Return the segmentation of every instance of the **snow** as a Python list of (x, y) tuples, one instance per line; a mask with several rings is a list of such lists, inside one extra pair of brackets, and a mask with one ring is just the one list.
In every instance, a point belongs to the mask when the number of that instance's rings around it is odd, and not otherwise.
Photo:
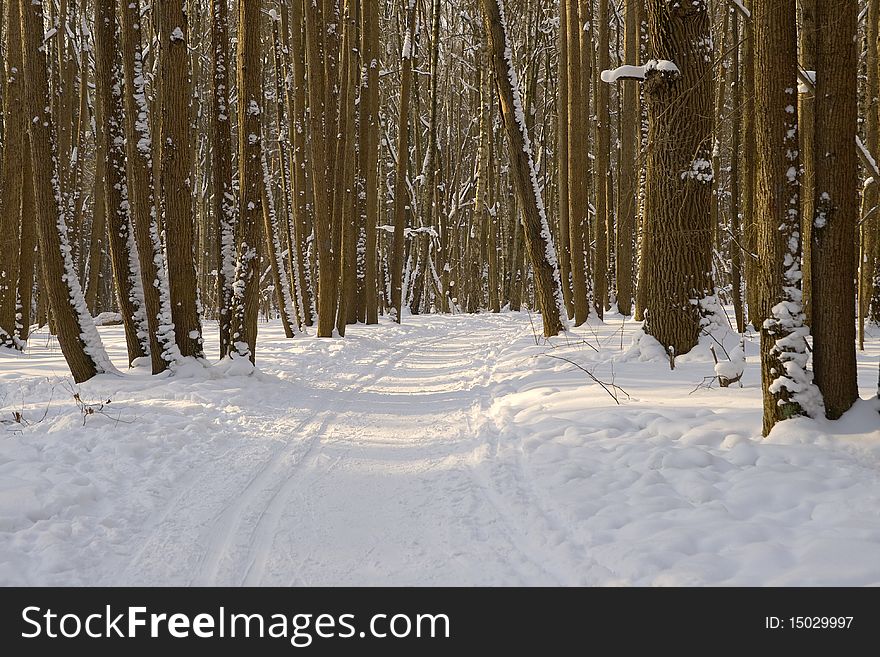
[[(121, 376), (103, 375), (77, 387), (71, 383), (56, 341), (37, 331), (25, 355), (0, 353), (0, 585), (518, 585), (880, 585), (880, 402), (862, 400), (839, 422), (801, 418), (780, 423), (768, 439), (761, 439), (761, 395), (756, 334), (746, 334), (742, 388), (695, 387), (716, 371), (707, 340), (677, 361), (673, 372), (660, 345), (640, 332), (640, 325), (615, 314), (547, 342), (535, 334), (528, 313), (406, 317), (404, 325), (351, 326), (344, 340), (284, 339), (279, 321), (260, 325), (259, 370), (236, 370), (239, 358), (151, 377), (146, 366)], [(862, 396), (875, 395), (880, 329), (871, 325), (859, 368)], [(120, 365), (127, 361), (123, 327), (100, 327), (109, 355)], [(618, 401), (560, 355), (620, 387)], [(720, 329), (715, 335), (735, 360), (740, 336)]]
[(680, 75), (680, 70), (674, 62), (667, 60), (650, 60), (643, 66), (625, 65), (612, 70), (602, 70), (600, 77), (603, 82), (609, 83), (613, 83), (621, 79), (645, 80), (649, 72), (658, 71), (675, 76)]

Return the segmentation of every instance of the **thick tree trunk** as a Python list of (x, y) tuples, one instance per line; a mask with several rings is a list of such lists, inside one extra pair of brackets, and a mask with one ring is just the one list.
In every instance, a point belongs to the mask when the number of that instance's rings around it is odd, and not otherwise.
[(311, 130), (310, 137), (311, 166), (310, 170), (313, 186), (314, 225), (319, 273), (318, 292), (318, 337), (333, 337), (337, 304), (337, 273), (334, 267), (331, 204), (332, 191), (329, 186), (327, 143), (331, 139), (326, 130), (331, 129), (325, 91), (326, 83), (324, 61), (325, 57), (324, 34), (326, 27), (321, 2), (306, 3), (306, 35), (309, 55), (308, 62), (309, 113)]
[(711, 162), (712, 124), (712, 77), (710, 69), (712, 54), (707, 3), (702, 0), (685, 5), (670, 4), (662, 0), (649, 0), (648, 17), (653, 57), (661, 63), (646, 72), (645, 91), (649, 117), (646, 214), (650, 219), (647, 273), (646, 331), (675, 355), (687, 354), (697, 343), (701, 327), (701, 299), (711, 292), (711, 231), (712, 173)]
[(816, 17), (817, 37), (817, 69), (815, 112), (815, 210), (812, 239), (813, 357), (816, 382), (824, 398), (828, 419), (838, 419), (858, 398), (855, 346), (855, 256), (858, 182), (857, 155), (853, 143), (857, 130), (857, 5), (853, 2), (836, 3), (829, 0), (818, 0)]

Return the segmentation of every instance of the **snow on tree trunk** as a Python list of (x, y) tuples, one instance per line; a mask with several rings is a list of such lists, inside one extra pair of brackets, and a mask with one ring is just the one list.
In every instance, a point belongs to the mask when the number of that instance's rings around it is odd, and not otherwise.
[(262, 165), (260, 55), (261, 2), (257, 0), (238, 0), (240, 30), (237, 47), (237, 72), (239, 103), (238, 137), (239, 141), (238, 156), (240, 195), (238, 213), (241, 241), (238, 246), (236, 272), (233, 293), (232, 354), (255, 362), (259, 295), (259, 255), (261, 192), (263, 181)]
[(777, 422), (794, 416), (821, 412), (821, 399), (807, 369), (808, 356), (806, 339), (810, 331), (804, 322), (802, 299), (799, 178), (800, 171), (799, 142), (796, 108), (797, 98), (797, 49), (795, 25), (796, 0), (781, 0), (775, 3), (758, 3), (755, 7), (753, 28), (755, 51), (755, 113), (757, 150), (764, 155), (758, 161), (756, 212), (758, 218), (759, 298), (762, 304), (760, 315), (766, 318), (761, 326), (761, 357), (764, 406), (764, 435), (768, 434)]
[(673, 4), (664, 0), (648, 0), (648, 21), (652, 53), (657, 63), (646, 68), (644, 87), (649, 119), (646, 210), (647, 230), (643, 238), (648, 240), (644, 275), (647, 285), (645, 330), (674, 355), (686, 354), (697, 344), (703, 320), (702, 300), (713, 295), (711, 276), (712, 231), (711, 226), (712, 182), (711, 148), (713, 129), (713, 76), (711, 71), (713, 52), (707, 0)]
[(284, 260), (284, 250), (281, 243), (280, 234), (281, 229), (276, 211), (271, 178), (265, 151), (261, 155), (261, 169), (263, 185), (262, 190), (262, 202), (267, 251), (271, 263), (277, 303), (286, 337), (290, 338), (294, 337), (297, 324), (294, 310), (295, 306), (292, 298), (289, 279)]
[(149, 354), (148, 334), (142, 286), (140, 280), (140, 266), (133, 238), (126, 187), (122, 95), (122, 78), (118, 65), (118, 31), (116, 27), (114, 0), (99, 0), (95, 5), (95, 42), (96, 88), (99, 116), (103, 124), (96, 132), (96, 138), (106, 156), (106, 166), (102, 189), (106, 214), (112, 267), (118, 303), (125, 331), (129, 363)]
[(203, 358), (203, 344), (194, 253), (194, 229), (192, 211), (192, 181), (191, 114), (192, 90), (188, 44), (188, 21), (184, 3), (167, 1), (159, 4), (160, 16), (158, 37), (161, 77), (161, 144), (153, 144), (160, 155), (161, 210), (167, 245), (168, 283), (170, 294), (170, 313), (177, 345), (182, 357)]
[(44, 19), (42, 3), (21, 2), (21, 26), (25, 89), (25, 105), (30, 143), (31, 164), (34, 178), (34, 192), (43, 276), (60, 346), (76, 383), (86, 381), (97, 374), (116, 371), (109, 359), (85, 302), (74, 265), (68, 235), (68, 223), (58, 175), (58, 162), (55, 152), (53, 119), (49, 111), (50, 102), (45, 44), (43, 31)]
[(502, 0), (482, 0), (483, 15), (490, 46), (494, 75), (508, 140), (511, 168), (519, 201), (523, 212), (522, 219), (527, 250), (532, 267), (546, 338), (565, 330), (566, 314), (556, 254), (539, 184), (523, 109), (519, 85), (510, 44)]
[(233, 185), (231, 132), (230, 125), (228, 57), (229, 53), (228, 24), (228, 0), (212, 0), (213, 105), (211, 119), (212, 145), (212, 171), (214, 187), (212, 202), (217, 234), (218, 282), (218, 311), (221, 357), (227, 356), (232, 347), (231, 331), (232, 319), (232, 297), (235, 272), (236, 245), (235, 241), (236, 211)]

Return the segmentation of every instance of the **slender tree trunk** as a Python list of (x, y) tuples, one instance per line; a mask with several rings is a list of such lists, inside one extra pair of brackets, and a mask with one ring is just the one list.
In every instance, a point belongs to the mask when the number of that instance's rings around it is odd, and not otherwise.
[[(620, 140), (621, 144), (618, 181), (617, 264), (617, 297), (619, 313), (629, 316), (632, 312), (634, 271), (633, 262), (633, 245), (637, 225), (638, 205), (638, 168), (640, 112), (638, 87), (632, 83), (624, 85)], [(639, 57), (639, 25), (642, 0), (626, 0), (625, 31), (625, 41), (626, 63), (637, 64)]]
[(163, 225), (166, 235), (171, 311), (177, 345), (182, 356), (203, 358), (202, 330), (198, 307), (198, 293), (194, 254), (194, 233), (192, 209), (193, 189), (191, 182), (192, 168), (192, 151), (190, 147), (191, 126), (190, 119), (191, 88), (190, 63), (188, 49), (188, 21), (184, 4), (176, 0), (161, 2), (160, 30), (158, 35), (162, 83), (161, 100), (161, 127), (158, 147), (161, 153), (161, 172), (160, 177)]
[[(613, 238), (613, 224), (608, 204), (608, 191), (610, 171), (610, 133), (609, 90), (606, 84), (596, 84), (597, 107), (595, 176), (596, 214), (596, 257), (594, 295), (594, 307), (599, 318), (603, 318), (608, 299), (608, 276), (609, 240)], [(609, 0), (599, 0), (598, 25), (598, 47), (597, 70), (601, 72), (609, 67)]]
[(755, 109), (757, 150), (764, 155), (758, 160), (756, 214), (760, 219), (758, 228), (759, 274), (759, 295), (765, 320), (760, 328), (763, 401), (763, 433), (767, 436), (777, 422), (814, 410), (818, 397), (806, 369), (808, 358), (806, 340), (807, 333), (801, 304), (799, 166), (796, 105), (797, 97), (797, 65), (796, 0), (779, 0), (774, 3), (756, 3), (753, 16), (753, 28), (755, 55)]
[(261, 0), (238, 0), (239, 31), (237, 45), (237, 72), (239, 107), (238, 118), (238, 159), (240, 192), (238, 213), (240, 241), (237, 248), (236, 271), (233, 300), (232, 338), (234, 351), (239, 356), (255, 363), (260, 279), (260, 255), (259, 251), (262, 174), (262, 142), (261, 129), (262, 99), (260, 53)]
[(407, 172), (409, 160), (409, 110), (412, 85), (413, 54), (416, 26), (416, 0), (407, 0), (406, 17), (406, 32), (401, 57), (401, 74), (396, 167), (394, 193), (394, 231), (391, 255), (391, 301), (395, 314), (394, 318), (396, 322), (401, 323), (405, 238), (405, 233), (409, 203), (409, 195), (407, 187)]
[[(27, 341), (33, 318), (32, 309), (35, 274), (36, 226), (36, 217), (34, 203), (34, 179), (32, 171), (31, 158), (26, 153), (22, 162), (23, 183), (22, 206), (21, 217), (22, 227), (21, 231), (18, 287), (18, 295), (21, 317), (18, 321), (18, 335), (21, 345)], [(25, 147), (29, 149), (29, 142)]]
[(95, 133), (101, 150), (106, 153), (106, 165), (102, 191), (106, 215), (112, 268), (118, 304), (123, 322), (130, 366), (135, 359), (149, 355), (148, 333), (140, 270), (130, 214), (125, 172), (124, 123), (122, 100), (122, 77), (119, 67), (118, 31), (115, 18), (115, 0), (97, 0), (95, 4), (95, 34), (96, 96), (100, 105), (103, 123)]
[(857, 5), (853, 2), (834, 3), (829, 0), (817, 0), (817, 69), (815, 112), (815, 211), (812, 240), (812, 274), (814, 354), (815, 380), (822, 393), (828, 419), (838, 419), (858, 398), (855, 346), (855, 256), (858, 182), (857, 155), (852, 143), (857, 133)]
[(568, 152), (569, 200), (568, 212), (574, 323), (578, 326), (586, 322), (589, 314), (590, 293), (589, 288), (589, 243), (587, 239), (589, 219), (589, 195), (588, 122), (583, 119), (590, 114), (589, 69), (583, 70), (583, 59), (582, 50), (588, 50), (588, 36), (584, 31), (577, 0), (566, 0), (566, 10), (569, 70), (568, 75)]
[[(803, 257), (803, 281), (804, 309), (807, 324), (812, 325), (812, 233), (815, 204), (816, 155), (815, 148), (815, 89), (808, 89), (799, 95), (799, 118), (800, 148), (803, 173), (801, 180), (801, 198)], [(816, 16), (818, 0), (800, 0), (798, 4), (800, 8), (800, 63), (805, 71), (817, 71), (817, 33)]]
[(174, 332), (161, 231), (151, 180), (153, 168), (149, 109), (147, 105), (144, 64), (141, 49), (141, 37), (142, 29), (139, 0), (120, 0), (119, 13), (124, 78), (125, 82), (124, 97), (126, 164), (126, 178), (129, 204), (134, 227), (148, 327), (152, 372), (158, 375), (180, 356)]
[(362, 60), (366, 70), (361, 98), (361, 103), (365, 110), (362, 120), (362, 128), (364, 135), (361, 146), (365, 161), (364, 174), (366, 201), (365, 236), (365, 276), (364, 281), (366, 316), (367, 324), (378, 324), (377, 273), (377, 230), (379, 210), (379, 80), (379, 3), (363, 2)]
[(742, 245), (743, 237), (741, 227), (741, 200), (739, 155), (742, 150), (742, 114), (743, 94), (740, 70), (740, 28), (741, 18), (736, 12), (732, 18), (732, 35), (733, 43), (731, 69), (732, 103), (731, 128), (730, 187), (731, 204), (730, 209), (730, 244), (732, 301), (734, 308), (737, 331), (741, 333), (745, 332), (745, 316), (743, 304), (742, 273)]
[(59, 185), (58, 164), (52, 136), (54, 132), (53, 119), (49, 109), (49, 90), (44, 42), (44, 20), (42, 3), (35, 4), (20, 0), (20, 19), (23, 57), (24, 103), (26, 115), (36, 119), (27, 121), (32, 171), (34, 176), (34, 192), (43, 279), (60, 346), (75, 381), (81, 383), (100, 373), (115, 371), (109, 360), (84, 300), (73, 262), (68, 237), (66, 209)]
[(558, 71), (557, 118), (557, 153), (559, 232), (559, 247), (560, 271), (563, 294), (568, 316), (574, 317), (574, 309), (571, 282), (571, 258), (569, 216), (569, 116), (569, 69), (568, 48), (569, 40), (566, 7), (567, 3), (563, 0), (559, 5)]
[(21, 246), (20, 239), (22, 220), (21, 214), (23, 182), (21, 162), (29, 157), (25, 118), (22, 103), (22, 92), (23, 82), (20, 77), (23, 67), (18, 0), (12, 0), (6, 4), (4, 15), (6, 25), (5, 44), (6, 57), (3, 105), (4, 132), (0, 168), (0, 241), (0, 319), (0, 347), (16, 348), (16, 325), (17, 287)]
[(506, 130), (512, 175), (523, 214), (522, 218), (528, 255), (532, 266), (538, 301), (542, 314), (545, 337), (555, 336), (565, 328), (565, 306), (562, 294), (556, 255), (533, 160), (531, 141), (528, 134), (512, 51), (507, 35), (507, 23), (500, 0), (481, 0), (496, 86)]
[(236, 249), (236, 212), (232, 173), (231, 112), (229, 105), (229, 67), (228, 0), (212, 0), (212, 64), (213, 102), (211, 116), (213, 194), (212, 205), (217, 237), (217, 275), (220, 358), (227, 356), (233, 348), (232, 331), (232, 304)]
[[(880, 241), (880, 206), (880, 180), (875, 178), (871, 184), (867, 184), (863, 189), (861, 221), (861, 232), (862, 256), (859, 261), (859, 348), (864, 350), (865, 323), (871, 309), (872, 301), (876, 294), (874, 276), (878, 262), (878, 249)], [(866, 64), (867, 72), (864, 91), (865, 123), (865, 144), (875, 155), (880, 153), (880, 0), (869, 0), (867, 17), (865, 22), (866, 36)], [(880, 309), (876, 309), (876, 313), (880, 314)], [(868, 172), (873, 179), (872, 172)]]

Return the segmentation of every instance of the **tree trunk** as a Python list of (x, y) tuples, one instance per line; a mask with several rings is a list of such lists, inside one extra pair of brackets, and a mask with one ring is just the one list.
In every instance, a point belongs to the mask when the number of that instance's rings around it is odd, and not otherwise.
[(313, 186), (314, 225), (319, 272), (318, 297), (318, 337), (333, 337), (337, 303), (337, 274), (334, 265), (331, 225), (332, 221), (330, 198), (333, 192), (328, 185), (327, 146), (330, 136), (326, 131), (329, 127), (325, 93), (326, 83), (324, 61), (324, 33), (326, 29), (321, 2), (305, 2), (306, 34), (309, 56), (308, 73), (310, 132), (311, 143), (310, 147), (312, 166), (310, 170)]
[(817, 69), (815, 112), (815, 211), (812, 240), (812, 274), (814, 354), (815, 381), (822, 393), (828, 419), (838, 419), (858, 398), (855, 346), (855, 255), (858, 187), (857, 154), (853, 144), (857, 129), (857, 5), (853, 2), (832, 3), (828, 0), (818, 0), (816, 17), (817, 37)]
[(124, 97), (126, 164), (126, 178), (130, 210), (133, 221), (141, 273), (141, 278), (147, 319), (152, 370), (153, 374), (161, 373), (180, 355), (175, 338), (172, 320), (170, 299), (161, 234), (151, 180), (153, 169), (149, 110), (147, 103), (143, 61), (141, 50), (141, 28), (140, 5), (139, 0), (120, 0), (119, 12), (124, 78), (125, 82)]
[(34, 192), (43, 279), (60, 346), (75, 381), (81, 383), (100, 373), (115, 371), (107, 356), (97, 330), (86, 306), (75, 270), (68, 239), (67, 215), (59, 185), (58, 165), (52, 136), (54, 132), (53, 122), (49, 107), (49, 91), (44, 43), (44, 20), (42, 4), (28, 3), (22, 0), (20, 17), (25, 95), (24, 103), (26, 115), (36, 119), (27, 122), (30, 145), (31, 166), (34, 177)]
[[(613, 239), (613, 222), (609, 211), (608, 200), (610, 168), (610, 133), (609, 90), (606, 84), (596, 84), (597, 115), (596, 132), (597, 138), (595, 160), (596, 254), (594, 297), (594, 307), (598, 317), (602, 320), (608, 300), (609, 240)], [(600, 73), (609, 67), (609, 0), (599, 0), (598, 25), (598, 48), (597, 69)]]
[(574, 317), (574, 309), (571, 285), (571, 259), (569, 213), (569, 120), (568, 116), (569, 106), (569, 69), (568, 48), (569, 40), (566, 7), (567, 3), (563, 0), (559, 5), (558, 68), (557, 119), (557, 132), (556, 136), (557, 152), (559, 234), (558, 247), (561, 280), (564, 299), (568, 316)]
[(542, 313), (545, 337), (555, 336), (565, 328), (565, 309), (555, 251), (532, 157), (532, 148), (526, 125), (512, 50), (507, 35), (507, 24), (500, 0), (481, 0), (498, 96), (506, 130), (512, 176), (521, 208), (526, 246), (532, 267), (539, 305)]
[(236, 241), (236, 211), (232, 176), (231, 111), (229, 104), (229, 73), (228, 0), (212, 0), (212, 37), (213, 101), (211, 119), (213, 194), (212, 205), (217, 237), (217, 276), (220, 358), (227, 356), (233, 348), (232, 331), (232, 302), (235, 273)]
[(239, 31), (237, 45), (237, 72), (239, 107), (238, 118), (238, 159), (240, 192), (238, 213), (240, 242), (237, 246), (236, 271), (233, 300), (232, 346), (236, 354), (255, 363), (260, 279), (260, 255), (259, 251), (262, 172), (262, 141), (261, 128), (262, 102), (260, 46), (261, 0), (238, 0)]
[(0, 255), (3, 263), (0, 267), (0, 347), (15, 348), (19, 346), (16, 340), (16, 312), (21, 244), (20, 237), (22, 222), (22, 201), (23, 179), (21, 163), (28, 155), (27, 129), (22, 104), (22, 82), (20, 75), (23, 67), (18, 0), (12, 0), (6, 4), (4, 17), (7, 27), (5, 38), (6, 61), (3, 106), (4, 131), (0, 167)]
[[(812, 275), (811, 271), (812, 231), (815, 208), (815, 128), (815, 89), (807, 89), (805, 93), (799, 93), (799, 126), (801, 159), (803, 172), (801, 184), (802, 239), (803, 245), (802, 268), (804, 277), (803, 286), (805, 320), (808, 326), (812, 325)], [(817, 33), (816, 16), (818, 0), (800, 0), (800, 63), (804, 71), (817, 71)]]
[[(640, 122), (639, 89), (634, 83), (624, 85), (621, 125), (618, 184), (617, 257), (616, 280), (618, 311), (625, 316), (631, 315), (633, 303), (633, 245), (637, 225), (638, 205), (637, 201), (638, 183), (639, 126)], [(627, 63), (634, 64), (639, 60), (639, 32), (640, 10), (643, 0), (627, 0), (625, 20), (625, 50)]]
[(675, 355), (687, 354), (697, 343), (701, 328), (701, 301), (711, 290), (711, 231), (712, 173), (711, 164), (712, 122), (712, 76), (710, 68), (712, 52), (707, 4), (701, 0), (687, 6), (667, 3), (663, 0), (650, 0), (647, 5), (653, 57), (662, 63), (646, 72), (645, 91), (649, 117), (646, 214), (650, 219), (647, 273), (646, 331)]
[(163, 226), (165, 230), (168, 256), (168, 277), (170, 292), (172, 322), (179, 351), (183, 357), (203, 358), (202, 328), (198, 308), (198, 293), (193, 246), (194, 234), (192, 209), (193, 189), (191, 184), (192, 152), (190, 147), (191, 127), (190, 119), (191, 87), (190, 64), (188, 49), (188, 21), (183, 2), (169, 0), (161, 3), (159, 46), (162, 84), (161, 99), (161, 127), (158, 147), (161, 153), (161, 171), (160, 178)]
[(797, 98), (797, 65), (796, 0), (779, 0), (774, 3), (756, 3), (753, 16), (755, 83), (756, 146), (762, 157), (758, 159), (756, 211), (758, 217), (759, 295), (765, 320), (760, 328), (763, 401), (763, 434), (767, 436), (777, 422), (814, 410), (818, 397), (806, 369), (808, 358), (806, 340), (807, 333), (801, 304), (799, 172), (797, 117), (794, 109)]
[(124, 132), (124, 121), (122, 101), (122, 77), (119, 67), (118, 31), (115, 18), (115, 0), (97, 0), (95, 4), (95, 32), (96, 96), (101, 108), (102, 124), (96, 132), (96, 138), (101, 145), (100, 150), (106, 153), (106, 165), (102, 191), (107, 219), (107, 231), (118, 306), (122, 316), (130, 365), (137, 359), (149, 354), (148, 332), (139, 264), (129, 209), (125, 171)]

